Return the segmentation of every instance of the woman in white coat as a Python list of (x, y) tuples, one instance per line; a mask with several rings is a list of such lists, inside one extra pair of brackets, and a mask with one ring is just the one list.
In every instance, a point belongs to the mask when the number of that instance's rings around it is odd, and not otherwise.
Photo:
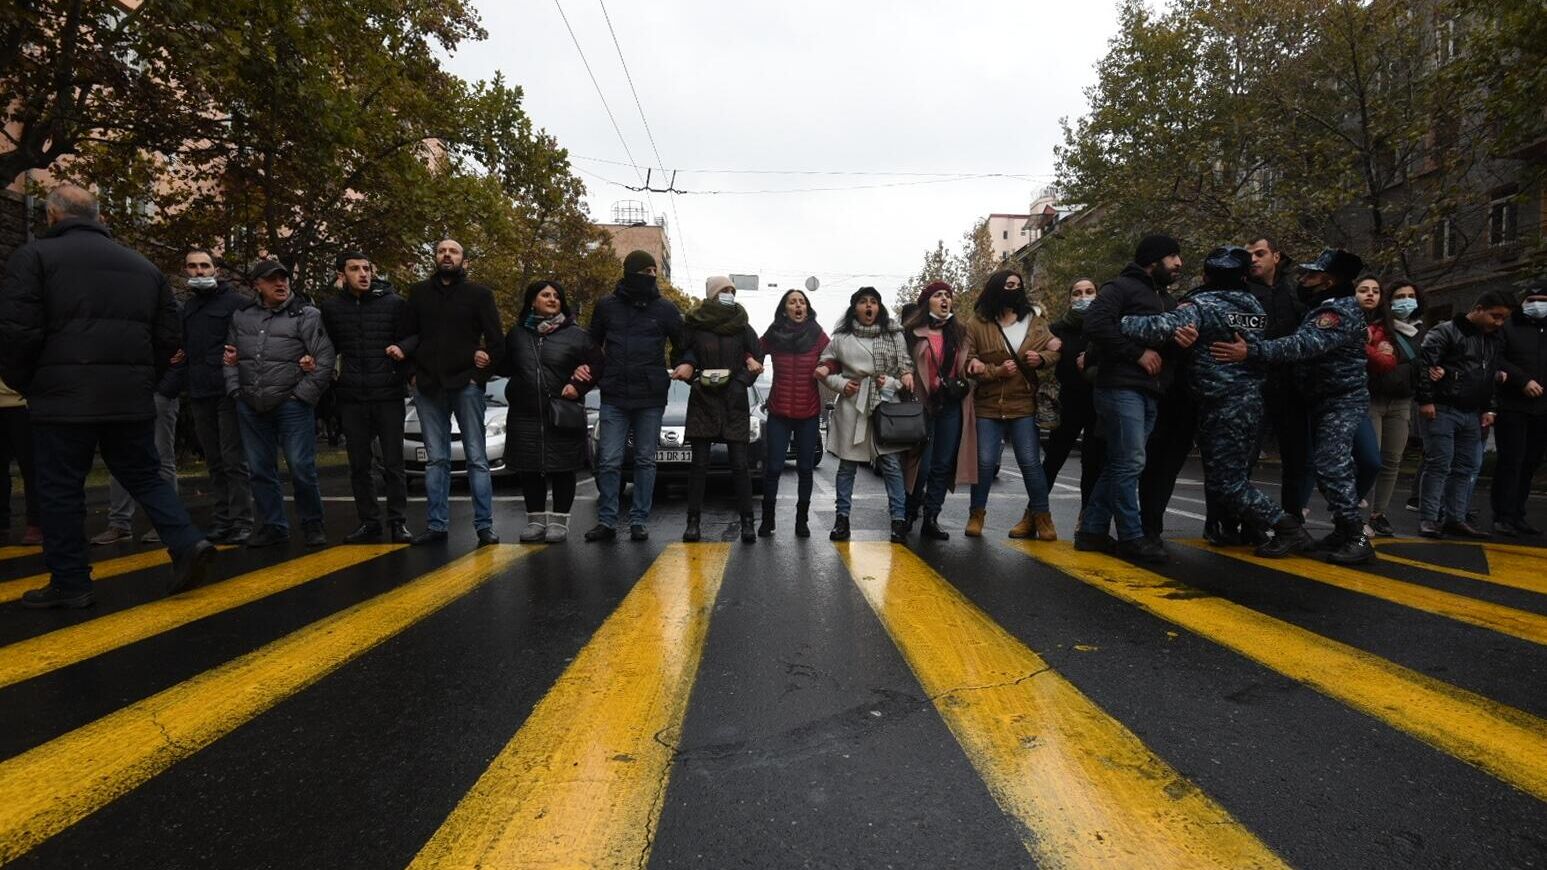
[(856, 473), (859, 466), (877, 460), (885, 481), (893, 542), (905, 542), (907, 532), (905, 491), (900, 456), (907, 446), (884, 447), (876, 443), (871, 415), (880, 404), (898, 400), (897, 393), (913, 389), (912, 364), (901, 329), (892, 323), (879, 294), (873, 287), (862, 287), (851, 296), (850, 305), (821, 358), (815, 375), (838, 395), (829, 421), (827, 447), (840, 460), (836, 483), (836, 520), (829, 539), (840, 542), (850, 537), (849, 519)]

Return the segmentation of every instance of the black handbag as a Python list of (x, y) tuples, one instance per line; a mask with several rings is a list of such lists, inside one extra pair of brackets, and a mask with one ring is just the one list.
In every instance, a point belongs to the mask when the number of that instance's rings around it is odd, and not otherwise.
[(874, 440), (880, 446), (886, 448), (913, 448), (923, 443), (927, 439), (928, 429), (924, 406), (914, 399), (892, 402), (884, 402), (877, 406), (871, 415), (871, 424), (874, 428)]
[(570, 400), (557, 396), (551, 396), (549, 400), (550, 417), (552, 426), (559, 432), (572, 433), (584, 432), (587, 428), (587, 418), (582, 402)]

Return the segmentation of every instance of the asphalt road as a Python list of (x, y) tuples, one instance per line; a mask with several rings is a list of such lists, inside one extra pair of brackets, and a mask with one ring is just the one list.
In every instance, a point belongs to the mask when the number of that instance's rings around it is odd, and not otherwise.
[[(1517, 543), (1384, 542), (1380, 563), (1342, 571), (1309, 559), (1267, 564), (1197, 543), (1203, 494), (1195, 468), (1180, 480), (1168, 534), (1173, 562), (1154, 570), (1072, 550), (1074, 461), (1053, 498), (1060, 543), (1008, 542), (1022, 502), (1008, 455), (982, 540), (963, 539), (966, 493), (948, 499), (950, 541), (889, 545), (880, 480), (861, 474), (851, 544), (829, 543), (833, 467), (819, 468), (813, 539), (792, 537), (793, 471), (785, 479), (779, 535), (751, 546), (736, 542), (729, 487), (712, 488), (705, 544), (681, 545), (681, 492), (659, 500), (650, 542), (580, 543), (595, 514), (595, 487), (583, 483), (570, 544), (522, 548), (519, 491), (497, 489), (496, 528), (508, 543), (476, 552), (465, 491), (455, 492), (452, 541), (441, 547), (287, 547), (223, 552), (212, 583), (167, 599), (165, 553), (140, 544), (96, 548), (98, 605), (82, 612), (32, 612), (14, 602), (44, 568), (35, 550), (0, 549), (0, 862), (29, 867), (272, 867), (539, 866), (770, 867), (1539, 867), (1547, 858), (1547, 550)], [(328, 530), (336, 542), (354, 525), (345, 481), (327, 477)], [(1398, 533), (1414, 532), (1415, 515), (1401, 512)]]

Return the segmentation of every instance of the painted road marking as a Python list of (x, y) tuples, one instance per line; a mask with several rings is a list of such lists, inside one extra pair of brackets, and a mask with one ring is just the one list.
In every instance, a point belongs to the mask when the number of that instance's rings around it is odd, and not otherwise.
[(248, 654), (135, 703), (0, 764), (0, 864), (12, 860), (234, 730), (250, 720), (496, 576), (532, 550), (517, 545), (483, 547), (439, 569), (301, 629)]
[(1542, 615), (1432, 588), (1303, 557), (1276, 559), (1259, 558), (1244, 550), (1211, 547), (1201, 539), (1180, 542), (1197, 549), (1292, 576), (1321, 583), (1512, 636), (1534, 643), (1547, 645), (1547, 616)]
[(5, 547), (0, 547), (0, 560), (6, 560), (41, 554), (43, 549), (39, 546), (7, 546)]
[[(164, 548), (151, 551), (108, 559), (91, 565), (92, 580), (101, 580), (137, 571), (149, 569), (170, 563), (170, 555)], [(46, 572), (0, 583), (0, 603), (19, 600), (26, 591), (46, 585), (50, 579), (50, 574)]]
[[(1475, 541), (1440, 541), (1397, 539), (1373, 542), (1381, 560), (1451, 576), (1514, 588), (1547, 595), (1547, 552), (1534, 548)], [(1448, 544), (1481, 547), (1487, 560), (1489, 573), (1482, 573), (1441, 565), (1388, 552), (1387, 548), (1393, 545), (1420, 544)]]
[(854, 579), (1001, 808), (1018, 822), (1023, 842), (1042, 867), (1283, 867), (1283, 862), (1241, 824), (1051, 668), (1044, 660), (998, 625), (908, 549), (886, 543), (838, 544)]
[(203, 618), (235, 608), (402, 548), (401, 544), (339, 546), (175, 595), (5, 646), (0, 648), (0, 688), (65, 667)]
[(1109, 556), (1075, 551), (1070, 544), (1015, 541), (1008, 544), (1035, 559), (1297, 681), (1481, 769), (1542, 800), (1547, 800), (1547, 720), (1439, 681), (1376, 656)]
[(586, 645), (412, 862), (411, 867), (644, 866), (662, 806), (671, 764), (731, 544), (670, 544)]

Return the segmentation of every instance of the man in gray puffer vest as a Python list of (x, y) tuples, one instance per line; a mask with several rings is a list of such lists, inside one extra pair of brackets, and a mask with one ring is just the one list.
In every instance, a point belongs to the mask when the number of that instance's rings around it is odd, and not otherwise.
[(324, 546), (323, 509), (315, 462), (315, 407), (330, 383), (336, 353), (323, 327), (321, 313), (294, 294), (289, 287), (289, 271), (276, 260), (264, 260), (254, 266), (251, 276), (259, 297), (255, 303), (234, 313), (227, 341), (225, 377), (227, 392), (234, 398), (250, 471), (254, 503), (261, 527), (248, 539), (248, 547), (263, 547), (287, 541), (290, 533), (278, 478), (277, 453), (284, 450), (307, 547)]

